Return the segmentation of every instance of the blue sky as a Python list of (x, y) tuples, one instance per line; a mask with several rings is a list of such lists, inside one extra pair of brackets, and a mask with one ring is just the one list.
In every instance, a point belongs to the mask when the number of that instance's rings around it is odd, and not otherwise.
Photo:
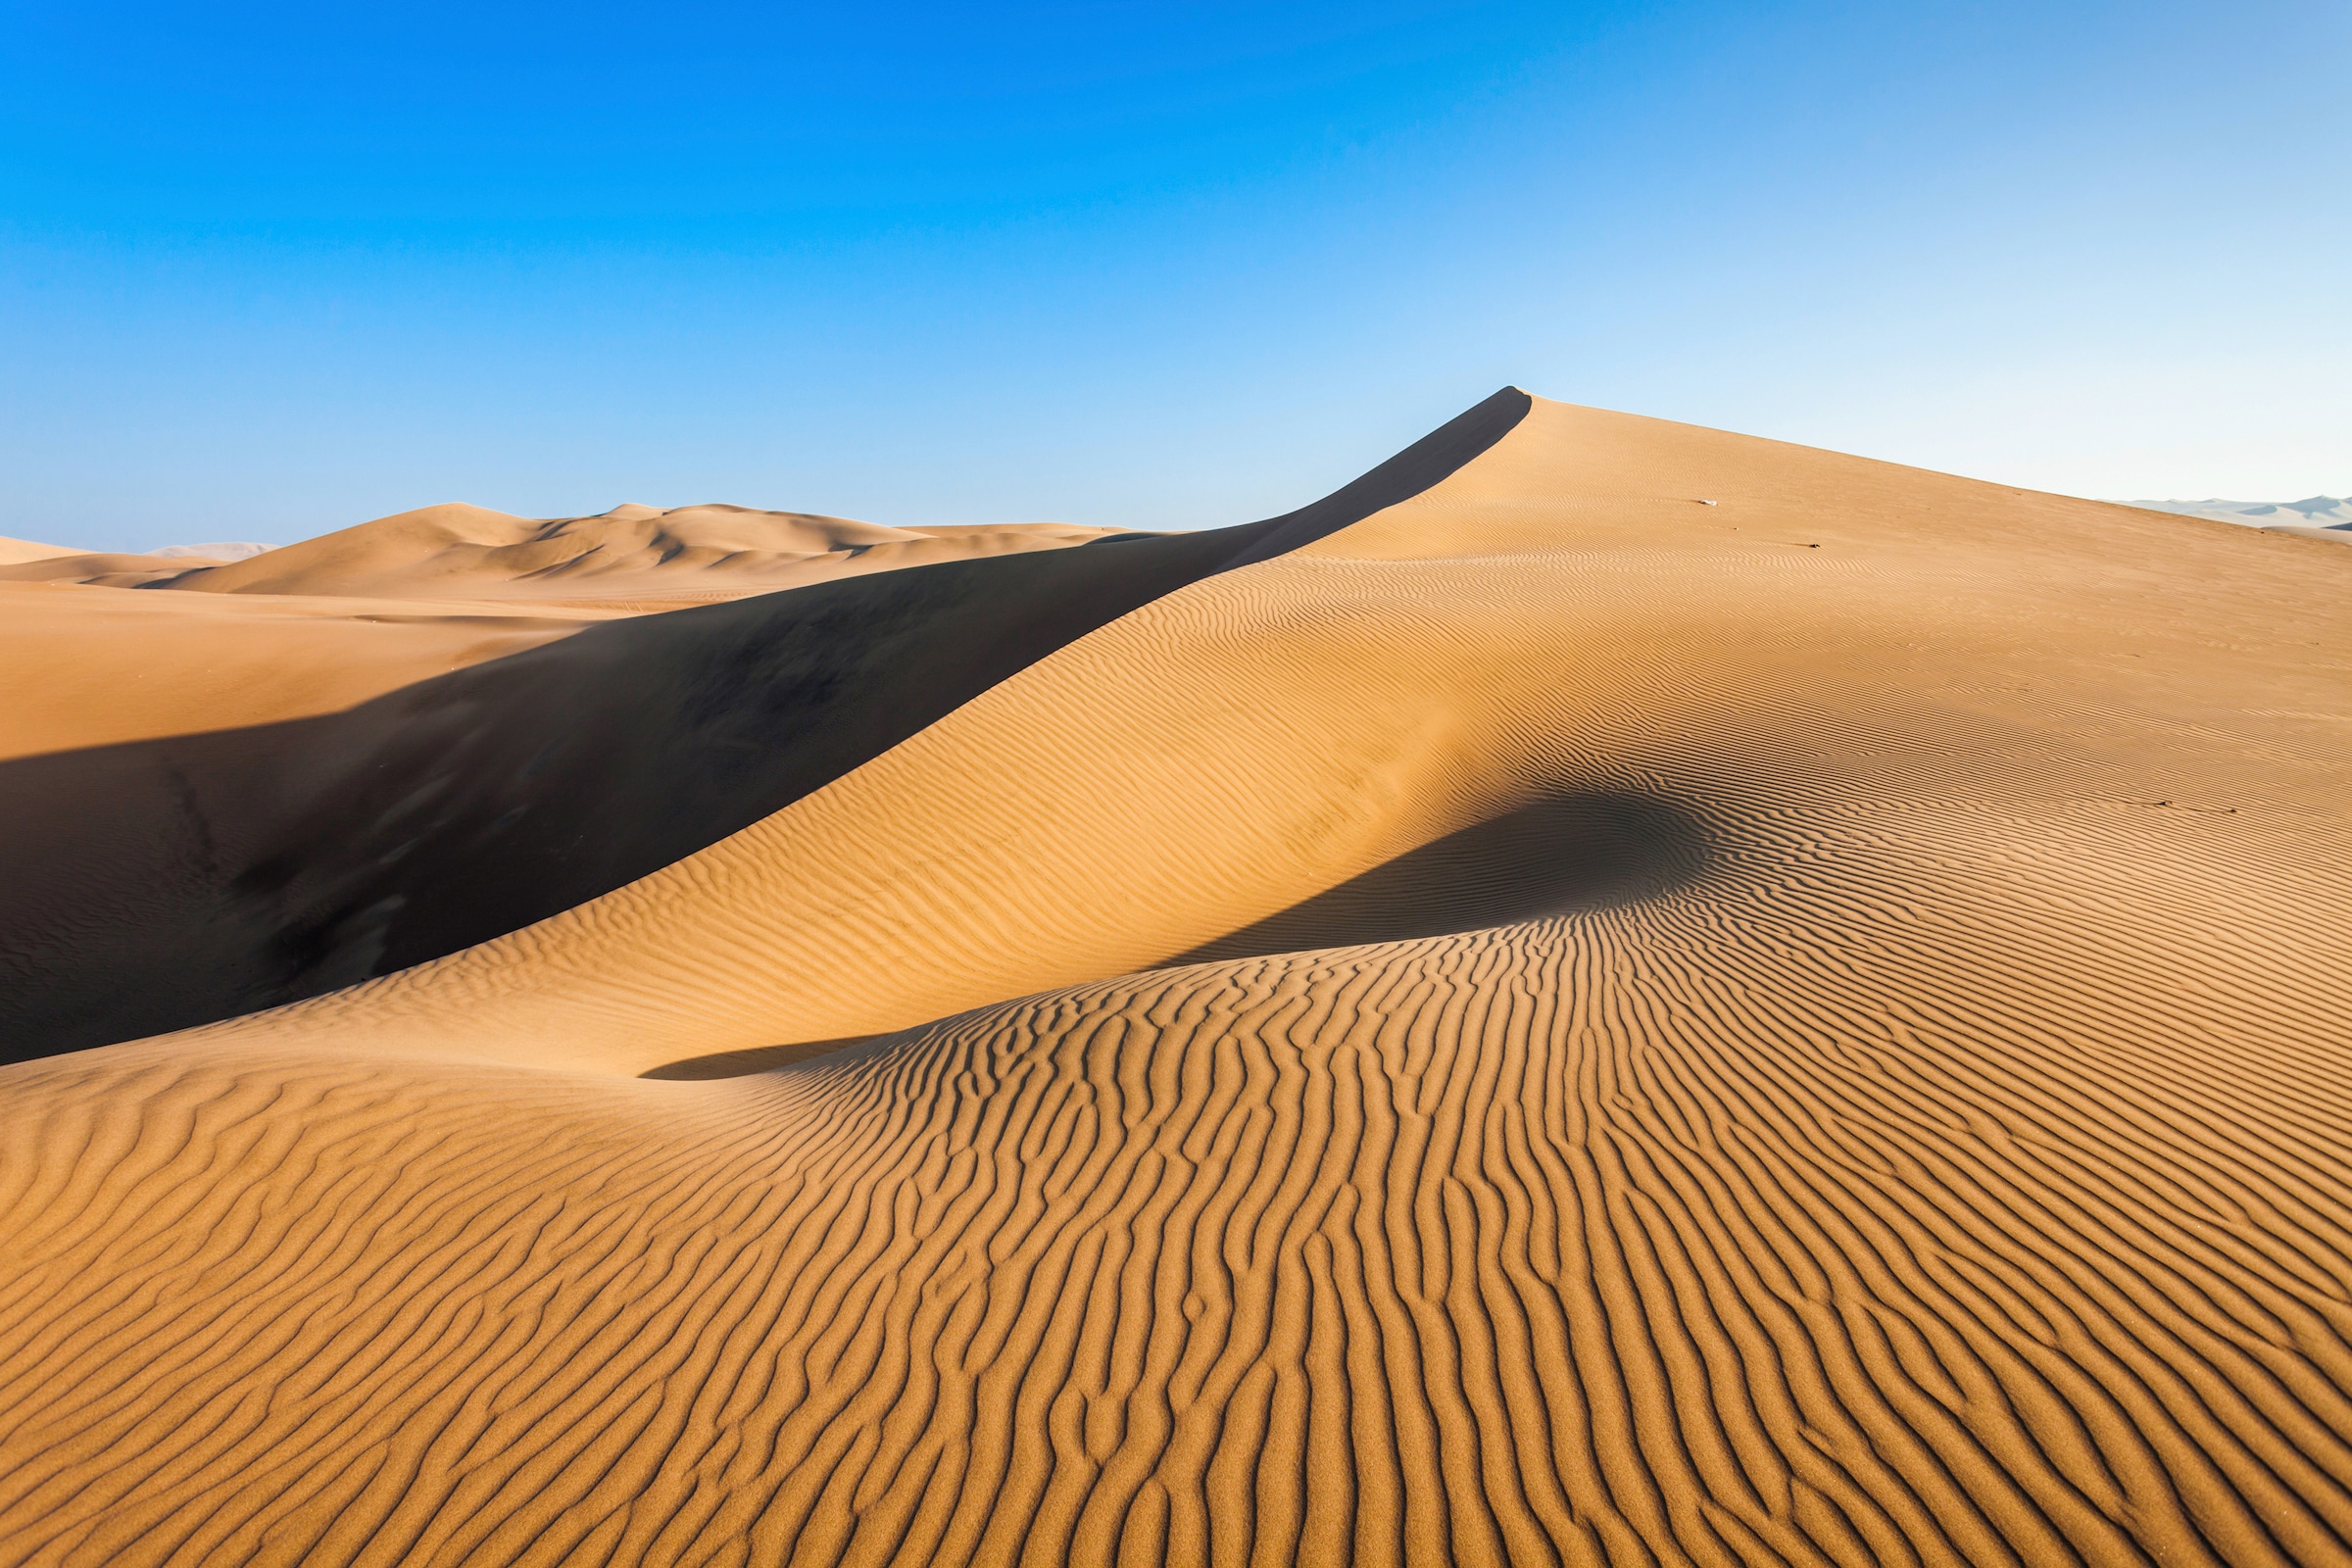
[(1042, 518), (1176, 528), (1247, 520), (1311, 500), (1499, 385), (2077, 494), (2283, 498), (2352, 489), (2352, 7), (2330, 4), (1547, 4), (796, 6), (258, 5), (40, 0), (7, 5), (0, 73), (0, 533), (113, 549), (215, 538), (284, 540), (452, 498), (539, 515), (721, 499), (910, 523)]

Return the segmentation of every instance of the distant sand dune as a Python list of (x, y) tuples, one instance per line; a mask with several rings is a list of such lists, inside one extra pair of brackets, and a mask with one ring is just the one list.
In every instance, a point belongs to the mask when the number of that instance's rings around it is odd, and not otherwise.
[(160, 547), (148, 552), (151, 556), (164, 559), (196, 558), (210, 562), (227, 563), (244, 560), (263, 554), (276, 547), (265, 543), (250, 541), (217, 542)]
[(77, 553), (69, 548), (0, 536), (0, 565), (11, 565), (40, 561)]
[[(1504, 400), (1449, 436), (1004, 673), (906, 736), (675, 863), (481, 946), (270, 1012), (0, 1072), (0, 1554), (43, 1562), (2337, 1563), (2352, 1555), (2352, 648), (2338, 635), (2352, 556), (2238, 530), (1593, 411)], [(596, 627), (504, 664), (591, 647)]]
[(643, 598), (674, 591), (690, 596), (734, 595), (938, 562), (1057, 548), (1107, 536), (1117, 530), (1044, 523), (918, 529), (897, 528), (837, 517), (713, 505), (662, 510), (633, 504), (594, 517), (527, 519), (458, 503), (406, 513), (176, 578), (169, 586), (205, 592), (580, 599), (621, 593)]
[(227, 543), (210, 560), (202, 547), (173, 547), (151, 555), (82, 554), (16, 541), (0, 542), (0, 581), (52, 581), (218, 593), (590, 604), (625, 599), (642, 609), (669, 609), (921, 564), (1062, 548), (1112, 536), (1116, 529), (1049, 523), (896, 528), (843, 518), (716, 505), (662, 510), (632, 505), (591, 517), (526, 518), (465, 504), (444, 504), (377, 519), (281, 548)]
[(2314, 496), (2298, 502), (2277, 503), (2242, 502), (2212, 498), (2201, 501), (2176, 500), (2141, 500), (2125, 503), (2136, 507), (2267, 528), (2280, 526), (2326, 530), (2352, 529), (2352, 498)]
[(44, 554), (0, 562), (0, 583), (69, 583), (121, 588), (165, 586), (180, 577), (216, 565), (213, 562), (127, 553), (84, 553), (44, 549)]

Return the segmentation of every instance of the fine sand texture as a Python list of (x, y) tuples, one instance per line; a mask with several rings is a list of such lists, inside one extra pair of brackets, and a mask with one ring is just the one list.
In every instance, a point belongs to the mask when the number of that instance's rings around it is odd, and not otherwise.
[[(2027, 492), (1505, 393), (1315, 509), (1237, 531), (952, 692), (890, 741), (832, 754), (773, 808), (609, 889), (473, 946), (263, 1012), (0, 1069), (0, 1560), (33, 1562), (2320, 1564), (2352, 1559), (2352, 553), (2292, 536)], [(491, 682), (657, 626), (699, 648), (823, 585), (737, 605), (597, 625), (359, 704), (381, 744), (431, 710), (381, 706), (455, 679), (490, 728), (592, 724), (547, 681)], [(628, 815), (694, 814), (626, 757), (640, 715), (564, 765), (612, 770), (573, 830), (639, 835)], [(894, 707), (967, 646), (909, 633), (873, 666)], [(480, 818), (462, 812), (407, 850), (457, 875)], [(1151, 540), (893, 574), (1117, 561)], [(855, 670), (817, 722), (773, 744), (795, 756), (858, 710)], [(352, 865), (390, 853), (351, 804)], [(657, 729), (688, 773), (715, 757)]]

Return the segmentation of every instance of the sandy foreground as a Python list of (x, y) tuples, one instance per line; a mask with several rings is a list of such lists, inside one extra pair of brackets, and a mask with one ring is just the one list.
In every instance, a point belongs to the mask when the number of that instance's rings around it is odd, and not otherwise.
[(2039, 494), (1504, 393), (1316, 507), (1249, 527), (1144, 539), (1080, 529), (945, 550), (798, 514), (607, 515), (594, 556), (533, 519), (408, 514), (366, 550), (68, 569), (10, 541), (0, 645), (24, 680), (0, 717), (1, 1042), (0, 1276), (0, 1559), (12, 1563), (2345, 1563), (2352, 1550), (2352, 553), (2302, 538)]

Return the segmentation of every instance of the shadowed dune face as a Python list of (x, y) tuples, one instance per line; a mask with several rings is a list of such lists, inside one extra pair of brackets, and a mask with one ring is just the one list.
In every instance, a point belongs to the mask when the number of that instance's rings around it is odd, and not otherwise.
[[(19, 1058), (161, 1032), (325, 992), (471, 946), (593, 899), (758, 821), (896, 743), (1053, 648), (1212, 566), (1233, 542), (1204, 535), (1127, 541), (1072, 552), (939, 565), (591, 627), (558, 643), (408, 687), (348, 711), (251, 730), (186, 736), (0, 762), (0, 813), (21, 826), (0, 849), (0, 1053)], [(147, 980), (131, 992), (117, 983), (125, 966)]]
[(1629, 792), (1546, 796), (1418, 848), (1281, 912), (1167, 961), (1173, 965), (1416, 939), (1523, 923), (1662, 894), (1701, 878), (1713, 856), (1704, 820), (1670, 799)]
[(1280, 549), (1198, 576), (1074, 637), (769, 816), (622, 888), (473, 949), (273, 1011), (0, 1072), (0, 1555), (65, 1563), (1071, 1563), (2326, 1564), (2352, 1559), (2352, 648), (2338, 635), (2352, 554), (1626, 416), (1541, 403), (1433, 483), (1353, 486)]
[[(1343, 947), (1408, 942), (1419, 938), (1518, 924), (1655, 897), (1700, 879), (1719, 858), (1712, 828), (1676, 801), (1630, 791), (1548, 795), (1419, 847), (1292, 907), (1152, 967), (1169, 967)], [(653, 1080), (691, 1081), (735, 1077), (790, 1066), (886, 1037), (879, 1034), (746, 1048), (664, 1063), (640, 1075)]]

